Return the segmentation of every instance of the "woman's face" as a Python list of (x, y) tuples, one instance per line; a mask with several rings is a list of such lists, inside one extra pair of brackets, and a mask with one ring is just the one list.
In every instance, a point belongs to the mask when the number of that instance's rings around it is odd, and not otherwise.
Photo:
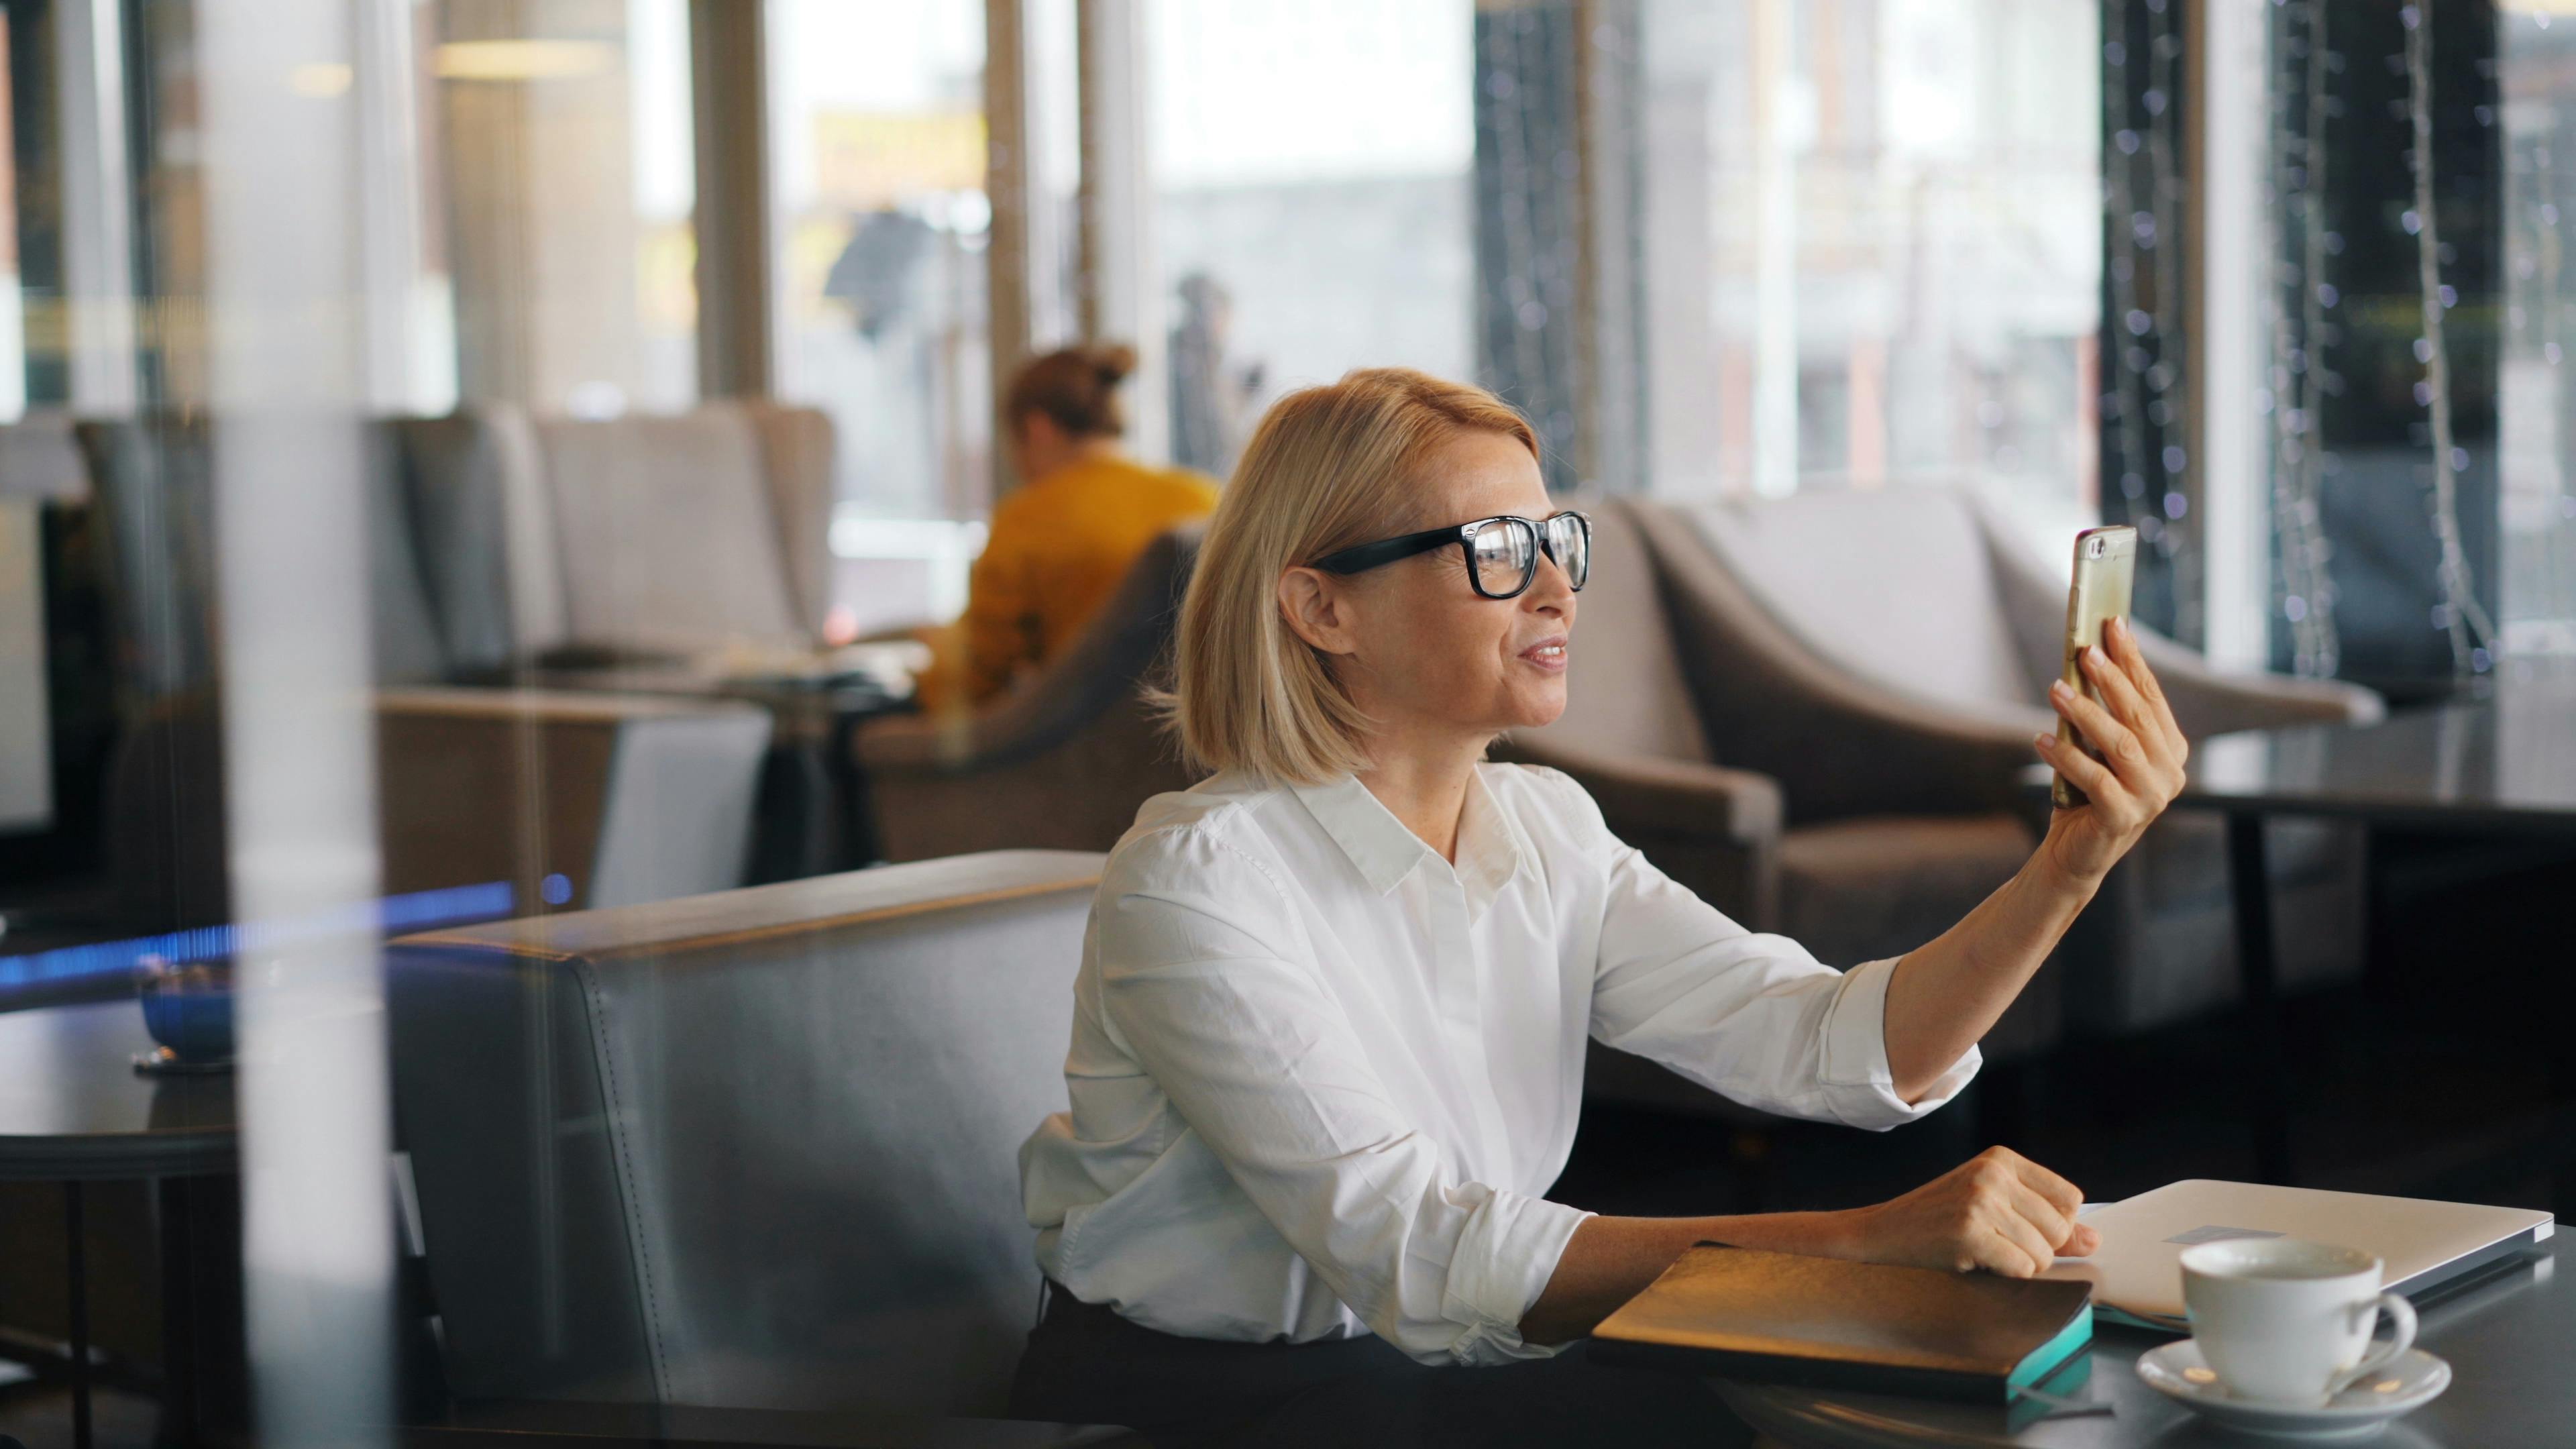
[[(1475, 593), (1462, 548), (1452, 545), (1346, 577), (1295, 568), (1282, 582), (1282, 602), (1298, 632), (1333, 656), (1336, 673), (1385, 737), (1460, 737), (1481, 742), (1498, 731), (1550, 724), (1564, 709), (1576, 597), (1561, 567), (1542, 553), (1530, 588), (1514, 599), (1493, 601)], [(1511, 436), (1478, 431), (1461, 433), (1432, 458), (1422, 482), (1422, 506), (1408, 532), (1507, 514), (1542, 520), (1554, 513), (1533, 455)]]

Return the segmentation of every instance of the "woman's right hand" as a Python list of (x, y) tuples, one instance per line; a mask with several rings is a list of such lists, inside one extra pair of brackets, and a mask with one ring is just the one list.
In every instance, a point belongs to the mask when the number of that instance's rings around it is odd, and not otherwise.
[(2076, 1187), (2056, 1174), (1998, 1145), (1920, 1188), (1888, 1202), (1848, 1213), (1849, 1255), (1865, 1260), (1966, 1272), (1982, 1268), (2013, 1278), (2029, 1278), (2048, 1268), (2056, 1256), (2086, 1256), (2100, 1244), (2098, 1231), (2075, 1220), (2083, 1198)]

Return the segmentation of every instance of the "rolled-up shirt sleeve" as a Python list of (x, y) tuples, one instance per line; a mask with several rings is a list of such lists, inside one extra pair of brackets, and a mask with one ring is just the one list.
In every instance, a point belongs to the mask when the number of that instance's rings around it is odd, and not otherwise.
[(1603, 827), (1598, 840), (1611, 857), (1592, 1005), (1592, 1033), (1606, 1045), (1647, 1057), (1739, 1103), (1776, 1113), (1881, 1130), (1919, 1118), (1947, 1103), (1974, 1077), (1982, 1058), (1973, 1046), (1918, 1101), (1909, 1103), (1895, 1091), (1883, 1036), (1887, 988), (1897, 962), (1888, 959), (1837, 972), (1787, 936), (1750, 932), (1669, 878)]
[(1252, 859), (1210, 840), (1179, 840), (1150, 878), (1106, 879), (1098, 905), (1098, 1010), (1111, 1036), (1149, 1075), (1263, 1216), (1370, 1329), (1421, 1362), (1478, 1364), (1545, 1355), (1553, 1350), (1523, 1342), (1518, 1324), (1543, 1290), (1584, 1212), (1468, 1179), (1452, 1170), (1443, 1151), (1400, 1112), (1362, 1054), (1340, 1006), (1298, 962), (1300, 938), (1277, 882)]

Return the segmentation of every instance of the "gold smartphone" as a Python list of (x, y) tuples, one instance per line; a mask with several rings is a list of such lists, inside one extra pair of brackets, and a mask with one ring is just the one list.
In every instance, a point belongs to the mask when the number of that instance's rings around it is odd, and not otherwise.
[[(2073, 572), (2068, 597), (2062, 671), (2063, 682), (2099, 703), (2102, 697), (2080, 667), (2084, 651), (2101, 644), (2104, 625), (2113, 618), (2125, 618), (2130, 612), (2138, 531), (2125, 525), (2090, 528), (2079, 533), (2075, 539)], [(2077, 808), (2087, 803), (2086, 795), (2060, 772), (2053, 777), (2052, 796), (2057, 808)], [(2062, 747), (2078, 748), (2098, 760), (2102, 754), (2080, 738), (2070, 722), (2060, 715), (2056, 737)]]

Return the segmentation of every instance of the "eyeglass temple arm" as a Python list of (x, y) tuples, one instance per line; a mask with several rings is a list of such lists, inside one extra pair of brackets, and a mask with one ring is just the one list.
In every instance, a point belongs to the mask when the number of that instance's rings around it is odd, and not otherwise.
[(1357, 573), (1462, 540), (1462, 532), (1458, 525), (1355, 546), (1334, 553), (1317, 560), (1312, 567), (1338, 574)]

